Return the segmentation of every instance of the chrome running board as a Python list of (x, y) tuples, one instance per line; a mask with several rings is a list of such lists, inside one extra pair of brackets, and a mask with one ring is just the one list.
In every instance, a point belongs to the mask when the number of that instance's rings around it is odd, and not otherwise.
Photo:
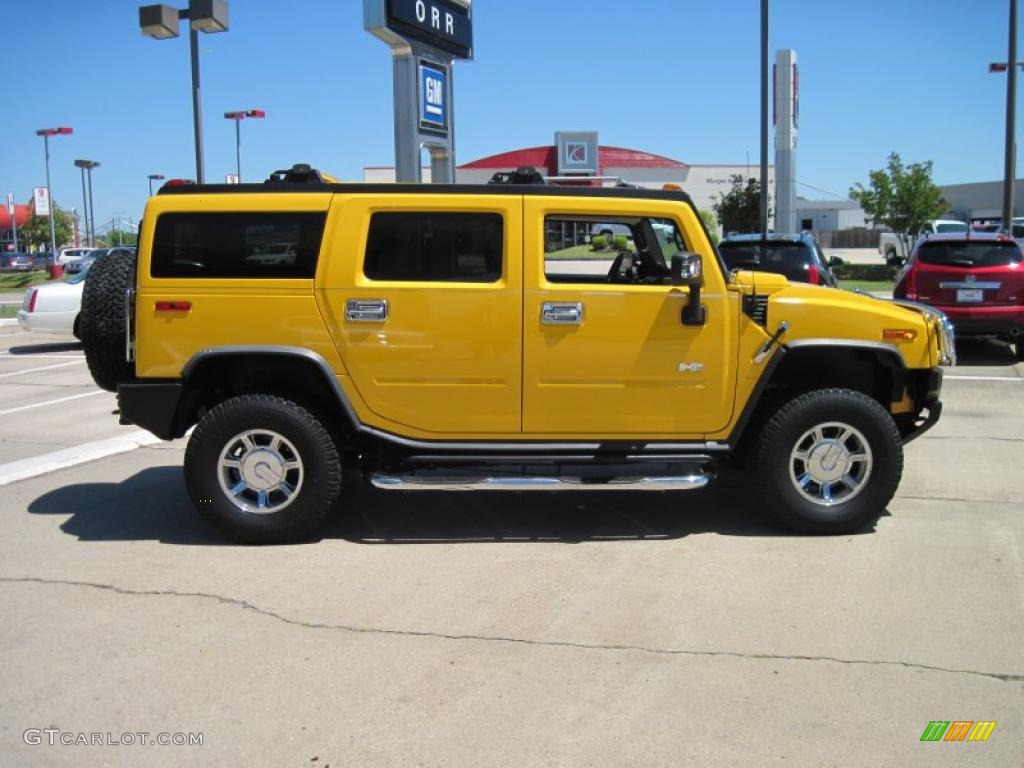
[(656, 476), (616, 477), (603, 480), (575, 477), (539, 476), (515, 476), (501, 477), (467, 476), (393, 475), (372, 472), (367, 479), (377, 489), (408, 491), (645, 491), (671, 491), (700, 489), (707, 485), (712, 476), (701, 473), (672, 476)]

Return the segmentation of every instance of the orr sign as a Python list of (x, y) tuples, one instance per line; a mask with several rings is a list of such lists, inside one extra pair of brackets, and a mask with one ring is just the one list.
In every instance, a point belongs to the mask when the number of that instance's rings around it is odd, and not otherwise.
[(407, 38), (415, 39), (426, 44), (446, 51), (458, 58), (472, 58), (472, 28), (468, 7), (446, 0), (386, 0), (386, 15), (388, 28)]

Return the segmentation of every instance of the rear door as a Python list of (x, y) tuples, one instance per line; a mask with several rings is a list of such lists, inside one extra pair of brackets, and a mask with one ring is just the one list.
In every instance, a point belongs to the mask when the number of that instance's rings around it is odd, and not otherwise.
[(343, 358), (358, 400), (356, 407), (363, 422), (412, 437), (447, 437), (518, 436), (521, 428), (522, 197), (509, 195), (388, 194), (382, 195), (335, 195), (324, 249), (331, 252), (319, 297), (332, 335)]

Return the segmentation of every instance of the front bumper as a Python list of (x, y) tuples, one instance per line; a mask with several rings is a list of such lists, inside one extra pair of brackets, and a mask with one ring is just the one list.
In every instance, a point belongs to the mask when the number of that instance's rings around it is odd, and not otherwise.
[(906, 444), (919, 437), (933, 427), (939, 420), (942, 410), (942, 404), (940, 397), (944, 370), (940, 367), (935, 367), (925, 371), (914, 372), (918, 374), (908, 384), (910, 391), (915, 403), (914, 415), (907, 421), (901, 425), (902, 442)]

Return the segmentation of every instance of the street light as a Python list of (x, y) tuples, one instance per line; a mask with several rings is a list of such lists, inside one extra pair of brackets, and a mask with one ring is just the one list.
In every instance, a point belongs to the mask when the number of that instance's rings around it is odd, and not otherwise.
[(147, 176), (149, 183), (149, 194), (151, 198), (153, 191), (153, 180), (164, 180), (165, 176), (161, 174), (151, 174)]
[(252, 118), (265, 118), (266, 114), (264, 110), (256, 109), (251, 109), (242, 111), (230, 111), (224, 113), (224, 117), (235, 121), (236, 131), (236, 172), (240, 184), (241, 181), (240, 160), (240, 122), (247, 117)]
[(1015, 179), (1015, 96), (1017, 67), (1024, 65), (1017, 60), (1017, 0), (1010, 0), (1008, 26), (1009, 30), (1007, 62), (989, 63), (989, 73), (1007, 72), (1005, 155), (1002, 225), (1003, 232), (1012, 233), (1013, 203)]
[(197, 180), (200, 185), (204, 180), (201, 118), (199, 60), (198, 55), (198, 32), (213, 33), (228, 31), (228, 9), (226, 0), (190, 0), (188, 8), (179, 10), (166, 5), (152, 5), (139, 7), (139, 24), (142, 34), (157, 39), (164, 39), (179, 36), (179, 20), (188, 19), (190, 23), (190, 48), (192, 83), (194, 136), (196, 158)]
[[(91, 169), (101, 166), (98, 161), (94, 161), (81, 159), (78, 159), (73, 162), (75, 166), (81, 169), (83, 182), (83, 195), (84, 209), (88, 242), (89, 246), (95, 247), (94, 213), (91, 180)], [(86, 175), (88, 175), (88, 196), (86, 199)]]
[(49, 218), (51, 238), (51, 263), (55, 265), (57, 256), (55, 232), (55, 206), (53, 200), (50, 182), (49, 155), (48, 140), (50, 136), (63, 135), (69, 135), (73, 133), (72, 127), (55, 127), (57, 128), (37, 129), (36, 134), (44, 137), (47, 194), (49, 209)]

